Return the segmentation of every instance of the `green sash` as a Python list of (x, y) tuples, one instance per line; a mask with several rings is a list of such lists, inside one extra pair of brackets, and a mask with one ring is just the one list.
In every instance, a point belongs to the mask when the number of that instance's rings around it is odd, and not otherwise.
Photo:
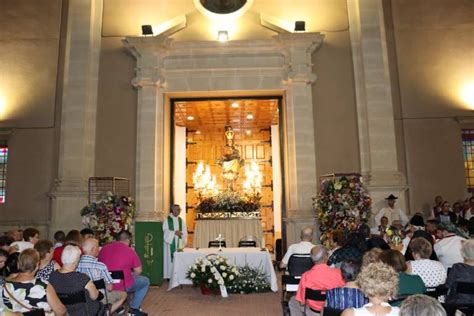
[[(175, 236), (173, 236), (173, 240), (171, 244), (170, 245), (171, 260), (173, 263), (174, 255), (175, 251), (176, 253), (176, 241)], [(174, 224), (173, 220), (171, 216), (168, 216), (167, 219), (168, 224), (168, 228), (170, 231), (174, 231)], [(179, 230), (180, 231), (182, 232), (183, 228), (182, 227), (182, 219), (179, 217), (178, 216)], [(181, 237), (177, 237), (180, 239), (181, 239)]]

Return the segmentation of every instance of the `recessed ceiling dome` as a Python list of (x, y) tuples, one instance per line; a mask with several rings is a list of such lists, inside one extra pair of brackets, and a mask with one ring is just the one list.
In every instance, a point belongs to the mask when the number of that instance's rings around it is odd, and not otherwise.
[(227, 14), (232, 13), (240, 9), (246, 4), (247, 0), (200, 0), (201, 5), (207, 10), (213, 13), (220, 14)]
[(194, 4), (200, 12), (209, 18), (214, 20), (227, 19), (236, 19), (243, 15), (250, 8), (254, 1), (255, 0), (194, 0)]

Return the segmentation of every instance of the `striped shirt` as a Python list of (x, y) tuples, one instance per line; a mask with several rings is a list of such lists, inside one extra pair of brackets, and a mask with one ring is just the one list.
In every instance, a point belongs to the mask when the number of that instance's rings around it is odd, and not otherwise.
[(113, 280), (109, 273), (108, 269), (104, 263), (98, 261), (95, 257), (88, 255), (82, 255), (77, 268), (76, 267), (76, 271), (83, 273), (90, 277), (92, 281), (96, 281), (101, 279), (105, 279), (104, 280), (106, 284), (112, 284)]
[(363, 293), (358, 288), (340, 287), (329, 290), (326, 294), (326, 306), (334, 309), (338, 309), (343, 310), (347, 308), (359, 308), (363, 306), (368, 303), (368, 300), (365, 298)]

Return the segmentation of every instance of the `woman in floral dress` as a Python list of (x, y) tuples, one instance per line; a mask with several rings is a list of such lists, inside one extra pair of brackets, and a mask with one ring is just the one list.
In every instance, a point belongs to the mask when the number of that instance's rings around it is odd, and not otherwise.
[(22, 313), (38, 309), (42, 309), (48, 313), (54, 313), (54, 315), (66, 315), (66, 308), (60, 301), (53, 287), (47, 284), (42, 280), (35, 277), (38, 268), (39, 258), (39, 253), (34, 249), (25, 249), (19, 256), (18, 261), (19, 273), (11, 279), (7, 280), (1, 289), (1, 294), (3, 301), (4, 308), (10, 312)]

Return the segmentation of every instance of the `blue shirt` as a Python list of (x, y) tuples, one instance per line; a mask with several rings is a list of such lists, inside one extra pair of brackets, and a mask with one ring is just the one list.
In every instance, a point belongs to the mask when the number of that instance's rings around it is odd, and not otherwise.
[(106, 284), (112, 284), (113, 280), (109, 273), (108, 269), (104, 263), (98, 261), (95, 257), (87, 255), (82, 255), (77, 268), (76, 267), (76, 271), (83, 273), (89, 276), (92, 281), (96, 281), (101, 279), (105, 279), (104, 280)]
[(363, 306), (368, 303), (368, 300), (361, 291), (357, 288), (339, 287), (327, 291), (326, 296), (326, 306), (334, 309), (338, 309), (343, 310), (347, 308), (359, 308)]

